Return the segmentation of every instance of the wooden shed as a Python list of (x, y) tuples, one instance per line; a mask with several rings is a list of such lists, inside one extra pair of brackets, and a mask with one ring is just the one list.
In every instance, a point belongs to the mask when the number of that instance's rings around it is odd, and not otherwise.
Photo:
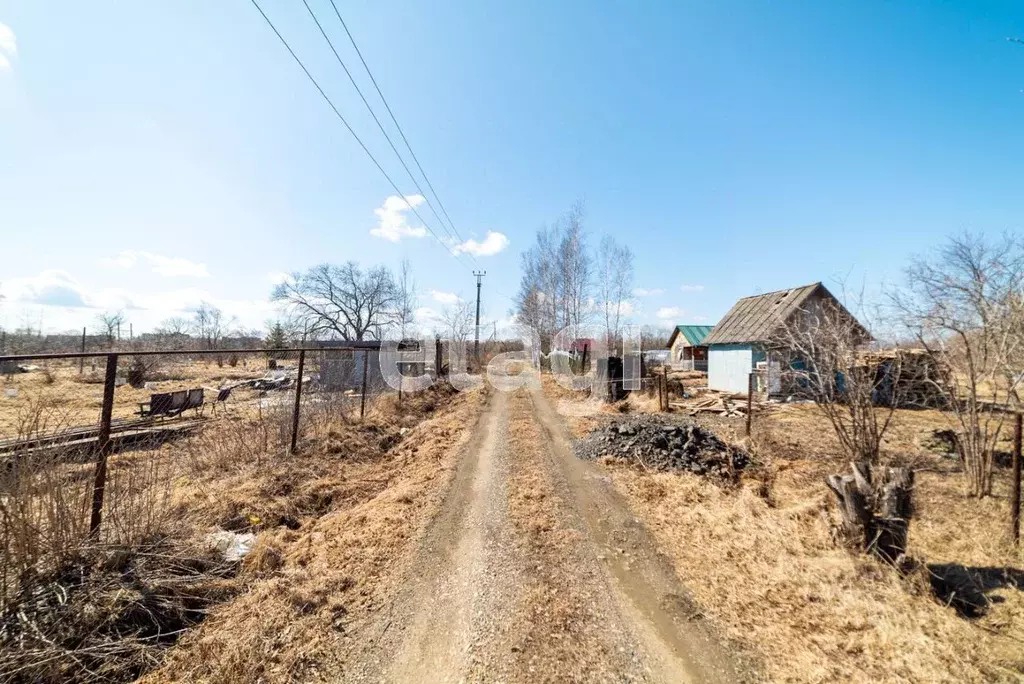
[(699, 325), (677, 325), (669, 339), (670, 357), (670, 363), (675, 369), (708, 371), (708, 348), (704, 342), (708, 334), (713, 330), (713, 326)]
[(708, 348), (708, 389), (745, 394), (748, 390), (750, 373), (761, 367), (766, 370), (769, 392), (778, 392), (779, 367), (769, 354), (772, 339), (780, 328), (800, 312), (815, 308), (827, 301), (838, 310), (852, 316), (832, 294), (819, 282), (808, 285), (739, 299), (704, 341)]

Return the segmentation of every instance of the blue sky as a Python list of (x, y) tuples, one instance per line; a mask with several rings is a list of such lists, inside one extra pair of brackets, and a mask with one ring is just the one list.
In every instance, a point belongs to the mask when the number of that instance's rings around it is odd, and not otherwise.
[[(124, 306), (140, 330), (207, 298), (254, 327), (274, 313), (266, 301), (274, 275), (326, 261), (392, 265), (411, 259), (424, 308), (440, 309), (446, 293), (473, 296), (472, 268), (486, 268), (484, 307), (490, 319), (506, 317), (518, 282), (519, 255), (537, 230), (584, 197), (595, 243), (605, 232), (633, 246), (638, 287), (661, 292), (637, 298), (637, 323), (714, 322), (742, 295), (844, 276), (872, 290), (897, 279), (907, 258), (960, 231), (1021, 231), (1024, 211), (1024, 47), (1005, 38), (1024, 35), (1024, 4), (1017, 2), (490, 2), (339, 1), (339, 7), (461, 235), (481, 241), (491, 232), (507, 237), (507, 248), (462, 264), (400, 211), (386, 208), (393, 191), (305, 79), (248, 0), (120, 2), (0, 0), (0, 288), (0, 324), (13, 329), (29, 317), (53, 330), (91, 324), (98, 309)], [(405, 193), (416, 193), (300, 2), (265, 0), (261, 3)], [(372, 91), (326, 0), (310, 0), (355, 75)], [(381, 221), (388, 226), (413, 232), (393, 242), (372, 233)], [(440, 233), (432, 213), (421, 205), (420, 214)]]

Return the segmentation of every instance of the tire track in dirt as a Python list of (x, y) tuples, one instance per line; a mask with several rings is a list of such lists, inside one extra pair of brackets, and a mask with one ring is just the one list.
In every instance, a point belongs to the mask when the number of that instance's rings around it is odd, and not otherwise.
[(527, 561), (516, 601), (507, 607), (507, 638), (496, 646), (507, 653), (512, 665), (508, 682), (612, 681), (675, 681), (655, 675), (659, 668), (614, 600), (605, 574), (565, 491), (564, 484), (552, 467), (549, 445), (527, 392), (523, 389), (509, 399), (513, 461), (510, 467), (510, 519), (517, 538), (517, 550)]
[(697, 622), (700, 612), (680, 582), (667, 557), (660, 552), (654, 539), (613, 487), (610, 479), (593, 464), (574, 457), (567, 430), (539, 387), (532, 387), (530, 393), (535, 418), (545, 433), (551, 464), (576, 515), (586, 530), (588, 542), (612, 579), (609, 584), (617, 604), (652, 657), (657, 681), (718, 682), (725, 683), (741, 681), (747, 678), (708, 627)]
[(491, 638), (499, 625), (490, 617), (499, 613), (518, 580), (518, 569), (511, 561), (507, 516), (507, 396), (497, 392), (461, 460), (441, 511), (431, 525), (402, 593), (392, 606), (380, 638), (363, 660), (358, 679), (365, 681), (422, 682), (459, 682), (473, 666), (489, 669), (497, 665), (481, 661), (475, 651), (481, 642)]

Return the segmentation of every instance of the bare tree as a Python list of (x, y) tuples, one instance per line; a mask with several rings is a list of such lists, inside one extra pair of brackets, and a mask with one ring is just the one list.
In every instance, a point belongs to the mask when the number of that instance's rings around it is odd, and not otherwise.
[(188, 319), (184, 317), (170, 317), (165, 319), (156, 327), (155, 332), (158, 334), (168, 336), (183, 336), (188, 334), (192, 327), (192, 322)]
[[(894, 357), (882, 369), (865, 359), (864, 354), (873, 338), (869, 330), (843, 306), (831, 298), (814, 300), (783, 323), (773, 334), (771, 360), (783, 368), (787, 390), (812, 400), (831, 425), (847, 458), (858, 464), (878, 464), (882, 440), (890, 425), (895, 409), (902, 402), (893, 394), (903, 387), (899, 377), (902, 367), (900, 356)], [(863, 292), (855, 298), (854, 310), (865, 316)], [(884, 391), (886, 398), (883, 407), (875, 404)]]
[(891, 293), (890, 298), (908, 330), (938, 363), (945, 364), (950, 372), (937, 388), (947, 397), (958, 435), (958, 446), (973, 495), (981, 497), (991, 495), (992, 487), (993, 451), (1007, 416), (1005, 408), (1017, 400), (1017, 390), (1022, 381), (1021, 365), (1024, 355), (1024, 326), (1022, 296), (1024, 289), (1024, 245), (1019, 238), (1008, 235), (991, 243), (979, 235), (966, 234), (951, 239), (929, 258), (916, 258), (906, 270), (906, 289)]
[(414, 311), (416, 307), (417, 299), (416, 285), (412, 275), (410, 262), (405, 258), (401, 263), (397, 283), (397, 305), (396, 314), (398, 331), (400, 340), (404, 339), (411, 333), (414, 320)]
[(584, 211), (582, 201), (578, 203), (552, 226), (538, 230), (534, 244), (522, 255), (522, 275), (515, 311), (520, 322), (529, 325), (538, 331), (543, 346), (549, 346), (552, 338), (559, 329), (572, 326), (577, 329), (584, 324), (592, 311), (593, 258), (588, 251), (583, 221)]
[(599, 302), (604, 319), (608, 348), (613, 349), (619, 342), (623, 320), (628, 314), (632, 294), (634, 273), (633, 254), (628, 246), (619, 244), (610, 235), (602, 237), (597, 258), (597, 273)]
[(558, 270), (563, 286), (563, 319), (565, 326), (578, 330), (586, 321), (589, 311), (593, 265), (592, 256), (587, 252), (586, 235), (583, 223), (585, 213), (582, 201), (578, 201), (562, 219), (561, 240), (558, 252)]
[(125, 315), (121, 309), (116, 311), (107, 311), (97, 315), (96, 322), (99, 333), (103, 335), (107, 338), (108, 346), (112, 347), (118, 335), (121, 324), (125, 321)]
[(560, 326), (560, 318), (563, 283), (559, 276), (557, 261), (557, 245), (559, 241), (556, 227), (540, 229), (536, 236), (535, 243), (522, 254), (522, 276), (515, 312), (520, 323), (527, 325), (538, 331), (544, 345), (549, 345), (551, 339)]
[(192, 323), (189, 319), (182, 317), (171, 317), (162, 321), (153, 332), (158, 336), (159, 344), (169, 346), (175, 349), (181, 349), (185, 347), (189, 339), (189, 333), (192, 329)]
[(386, 327), (396, 324), (399, 320), (400, 298), (399, 289), (390, 270), (381, 265), (364, 272), (355, 261), (351, 261), (341, 266), (323, 264), (312, 268), (303, 273), (296, 273), (288, 280), (278, 285), (272, 293), (272, 300), (282, 302), (295, 320), (300, 321), (310, 335), (335, 335), (345, 340), (363, 340), (369, 338), (379, 338)]
[(229, 328), (234, 323), (234, 319), (226, 319), (224, 312), (212, 304), (204, 301), (194, 312), (192, 320), (192, 329), (195, 334), (209, 350), (217, 347)]
[(475, 327), (474, 318), (475, 314), (473, 302), (460, 300), (443, 308), (440, 317), (443, 335), (450, 343), (449, 361), (451, 369), (462, 369), (467, 367), (469, 350), (467, 342), (472, 335)]

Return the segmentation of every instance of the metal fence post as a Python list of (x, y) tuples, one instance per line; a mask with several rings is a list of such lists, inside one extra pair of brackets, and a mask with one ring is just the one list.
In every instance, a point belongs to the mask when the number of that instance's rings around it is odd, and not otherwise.
[(360, 419), (362, 421), (364, 417), (366, 400), (368, 367), (369, 349), (363, 349), (363, 362), (362, 373)]
[(103, 398), (98, 439), (98, 456), (95, 473), (90, 524), (90, 534), (97, 535), (101, 524), (104, 495), (107, 471), (107, 461), (111, 448), (110, 436), (118, 354), (108, 354), (106, 358), (106, 367)]
[(293, 454), (296, 452), (300, 413), (300, 404), (303, 380), (305, 352), (304, 348), (299, 353), (295, 398), (291, 436), (290, 453)]
[(1019, 545), (1020, 537), (1021, 482), (1022, 470), (1022, 420), (1024, 414), (1016, 413), (1015, 420), (1014, 441), (1013, 445), (1012, 476), (1011, 517), (1011, 529), (1013, 542)]
[(665, 411), (670, 411), (670, 395), (668, 375), (668, 368), (666, 364), (663, 368), (664, 381), (665, 389)]
[[(86, 345), (86, 329), (84, 326), (82, 331), (81, 348), (81, 353), (84, 354)], [(79, 375), (83, 374), (84, 370), (84, 357), (80, 357), (79, 362)]]
[(435, 379), (439, 381), (442, 377), (442, 345), (440, 336), (436, 336), (435, 341)]

